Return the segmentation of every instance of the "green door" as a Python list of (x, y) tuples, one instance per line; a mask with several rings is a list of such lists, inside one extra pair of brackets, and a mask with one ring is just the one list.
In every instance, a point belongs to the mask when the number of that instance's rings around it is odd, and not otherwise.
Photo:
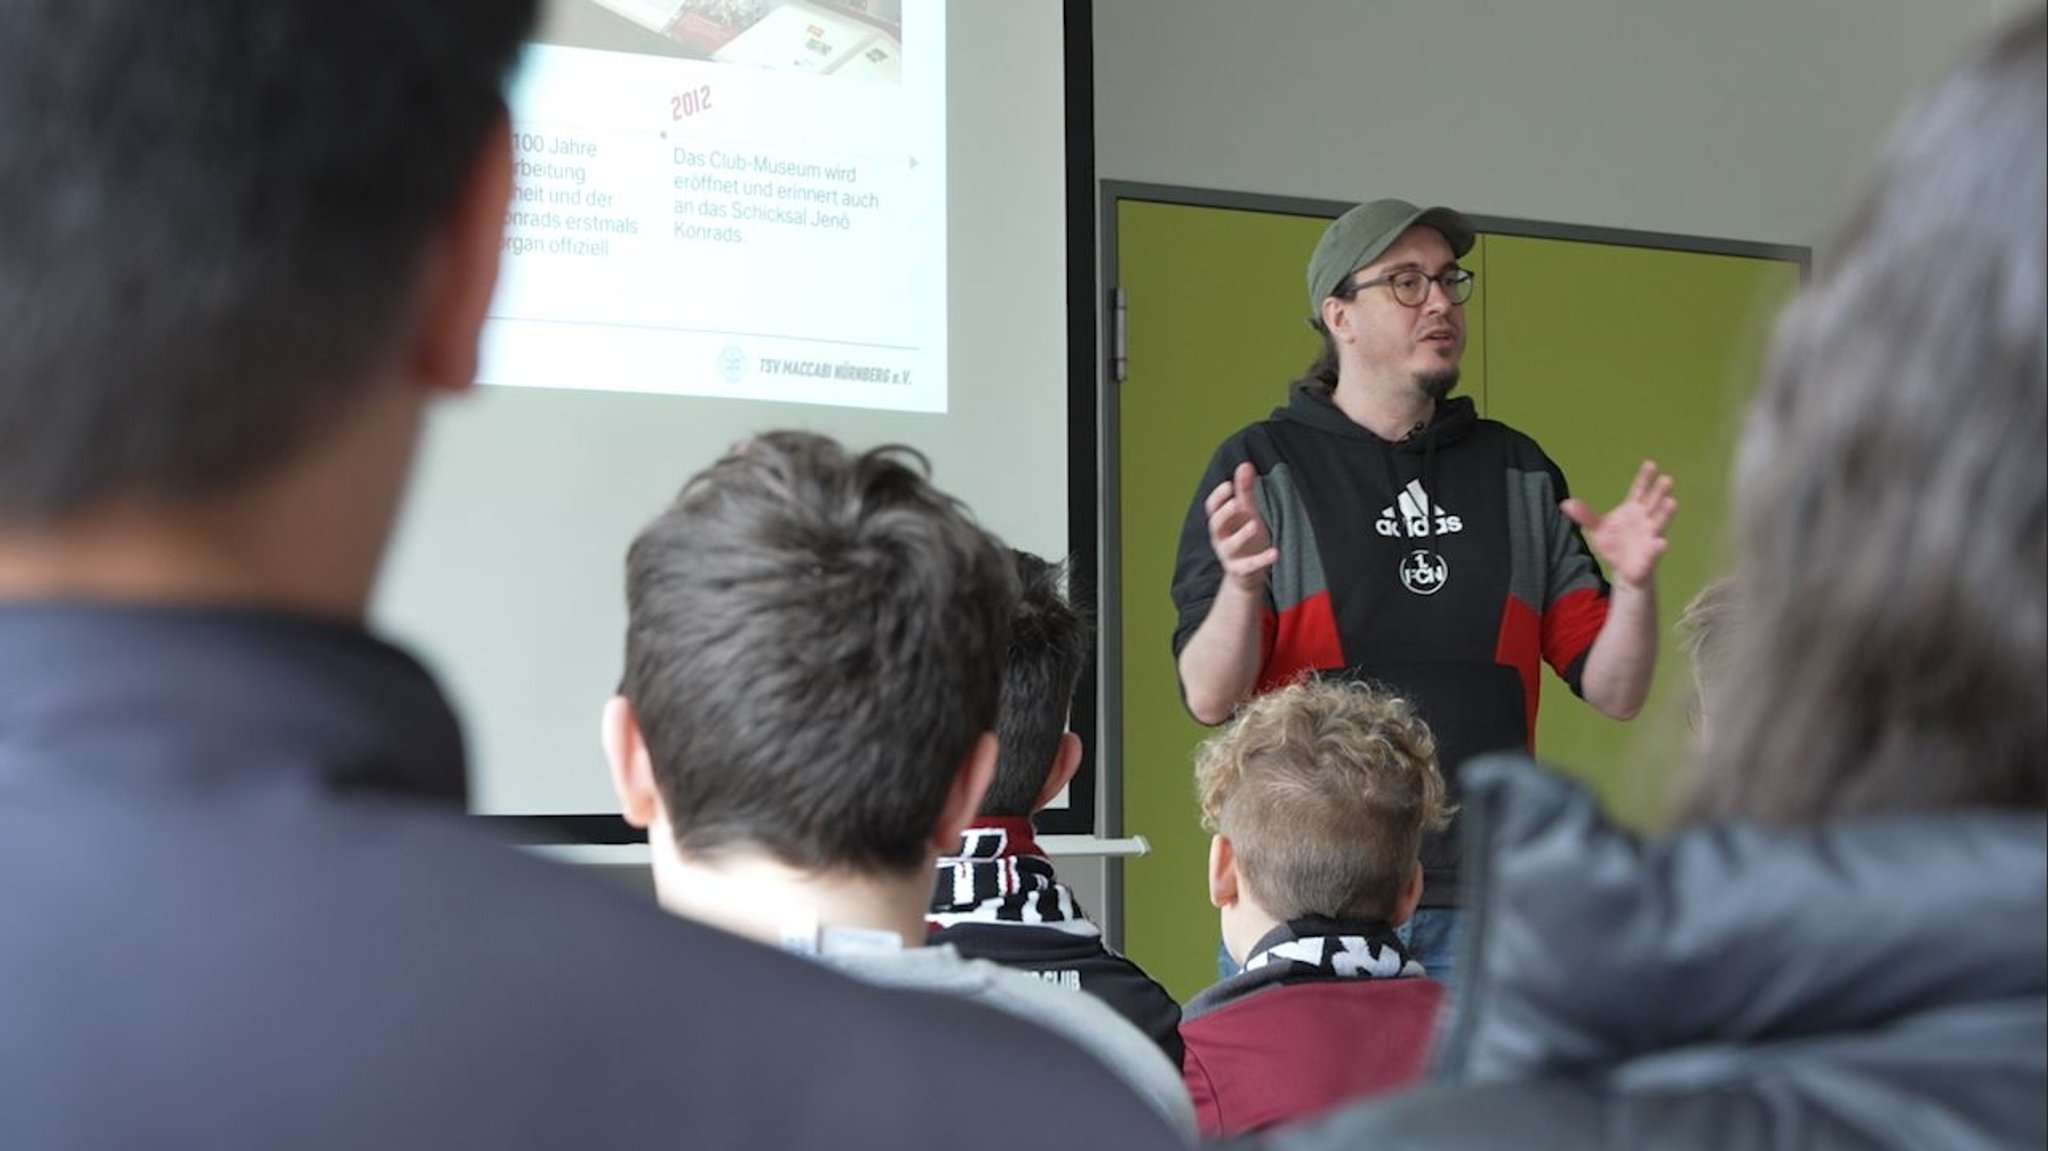
[(1689, 742), (1683, 706), (1691, 687), (1690, 672), (1670, 626), (1693, 593), (1725, 567), (1728, 470), (1741, 413), (1753, 389), (1770, 321), (1798, 284), (1799, 266), (1784, 260), (1497, 235), (1488, 237), (1487, 289), (1494, 300), (1487, 355), (1494, 369), (1487, 414), (1533, 436), (1564, 470), (1574, 494), (1603, 511), (1620, 499), (1641, 460), (1653, 459), (1676, 480), (1680, 511), (1667, 532), (1669, 547), (1659, 567), (1658, 590), (1663, 634), (1650, 702), (1632, 724), (1611, 721), (1571, 696), (1562, 682), (1546, 672), (1537, 730), (1537, 754), (1592, 782), (1614, 813), (1641, 826), (1658, 821)]

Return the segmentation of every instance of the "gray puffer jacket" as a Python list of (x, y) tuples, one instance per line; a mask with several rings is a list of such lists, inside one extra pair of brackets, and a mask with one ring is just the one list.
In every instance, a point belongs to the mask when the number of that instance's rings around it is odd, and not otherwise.
[(1268, 1146), (1293, 1151), (1436, 1149), (1911, 1149), (2041, 1148), (2048, 1144), (2048, 816), (1982, 811), (1864, 820), (1794, 833), (1738, 824), (1703, 826), (1645, 841), (1609, 825), (1584, 790), (1517, 757), (1474, 762), (1465, 775), (1467, 940), (1461, 1001), (1444, 1023), (1430, 1086), (1271, 1137)]

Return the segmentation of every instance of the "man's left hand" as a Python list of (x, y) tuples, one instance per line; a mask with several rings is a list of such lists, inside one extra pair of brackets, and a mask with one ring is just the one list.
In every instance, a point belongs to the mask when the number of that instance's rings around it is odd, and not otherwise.
[(1581, 499), (1564, 499), (1559, 508), (1580, 527), (1597, 557), (1606, 564), (1615, 583), (1632, 588), (1644, 587), (1652, 580), (1657, 562), (1668, 545), (1663, 533), (1677, 510), (1672, 477), (1660, 473), (1653, 461), (1645, 461), (1639, 468), (1623, 501), (1604, 515), (1596, 514)]

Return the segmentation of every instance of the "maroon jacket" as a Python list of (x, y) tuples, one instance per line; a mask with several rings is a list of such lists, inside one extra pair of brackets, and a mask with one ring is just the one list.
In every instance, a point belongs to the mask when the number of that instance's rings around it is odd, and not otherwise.
[(1426, 1067), (1437, 1014), (1444, 997), (1443, 985), (1425, 976), (1363, 978), (1308, 971), (1287, 962), (1242, 971), (1204, 991), (1186, 1004), (1180, 1029), (1185, 1046), (1183, 1072), (1205, 1137), (1235, 1135), (1305, 1118), (1360, 1096), (1382, 1093), (1420, 1081)]

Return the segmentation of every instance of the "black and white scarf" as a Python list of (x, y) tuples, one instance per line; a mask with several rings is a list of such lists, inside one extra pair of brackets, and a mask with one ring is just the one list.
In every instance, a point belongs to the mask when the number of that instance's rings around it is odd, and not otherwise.
[(1288, 974), (1316, 973), (1345, 978), (1401, 978), (1425, 976), (1424, 966), (1411, 957), (1394, 930), (1383, 921), (1343, 919), (1312, 915), (1284, 923), (1257, 940), (1243, 965), (1246, 972), (1274, 966)]
[(935, 886), (926, 919), (928, 929), (938, 930), (965, 923), (1004, 923), (1052, 928), (1074, 936), (1099, 937), (1099, 929), (1087, 919), (1069, 887), (1058, 882), (1053, 865), (1036, 844), (1028, 817), (989, 817), (980, 819), (964, 832), (958, 853), (938, 859)]

